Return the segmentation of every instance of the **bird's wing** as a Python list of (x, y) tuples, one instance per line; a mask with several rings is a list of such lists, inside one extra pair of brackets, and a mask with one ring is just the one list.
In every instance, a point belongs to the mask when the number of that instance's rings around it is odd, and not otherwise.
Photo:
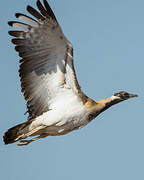
[(22, 30), (9, 31), (9, 34), (15, 37), (12, 41), (16, 46), (15, 49), (19, 52), (19, 56), (23, 58), (20, 60), (20, 64), (19, 75), (20, 73), (22, 91), (27, 102), (27, 106), (29, 115), (29, 119), (34, 118), (49, 110), (51, 100), (55, 97), (61, 87), (62, 88), (67, 87), (67, 89), (72, 89), (73, 92), (78, 95), (80, 88), (76, 76), (74, 68), (73, 59), (73, 49), (71, 44), (66, 38), (63, 33), (58, 23), (54, 14), (46, 0), (43, 0), (44, 7), (39, 0), (38, 0), (37, 5), (39, 12), (30, 6), (27, 6), (27, 11), (33, 16), (37, 19), (37, 20), (20, 13), (16, 13), (16, 17), (20, 20), (26, 22), (26, 24), (21, 22), (14, 21), (10, 21), (9, 25)]

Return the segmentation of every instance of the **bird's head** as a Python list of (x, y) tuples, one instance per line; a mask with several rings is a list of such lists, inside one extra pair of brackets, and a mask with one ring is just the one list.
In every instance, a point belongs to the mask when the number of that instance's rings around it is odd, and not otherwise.
[(126, 100), (130, 98), (136, 97), (139, 95), (133, 94), (129, 94), (128, 92), (122, 91), (118, 93), (115, 93), (114, 95), (116, 98), (117, 96), (120, 101)]

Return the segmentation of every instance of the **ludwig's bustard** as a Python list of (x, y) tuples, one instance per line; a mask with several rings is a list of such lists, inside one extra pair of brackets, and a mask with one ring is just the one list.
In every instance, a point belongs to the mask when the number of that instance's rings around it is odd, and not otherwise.
[[(136, 96), (123, 91), (115, 94), (108, 98), (102, 99), (96, 102), (85, 95), (80, 88), (74, 68), (73, 59), (73, 49), (71, 43), (66, 39), (56, 18), (47, 1), (43, 0), (44, 7), (39, 0), (38, 0), (37, 5), (39, 12), (30, 6), (27, 6), (27, 11), (36, 18), (36, 20), (30, 17), (17, 12), (16, 17), (21, 20), (27, 24), (15, 21), (9, 22), (9, 25), (22, 30), (9, 31), (10, 35), (15, 37), (12, 41), (16, 46), (15, 48), (21, 58), (20, 63), (19, 75), (20, 75), (22, 91), (27, 102), (27, 111), (29, 114), (28, 121), (11, 128), (4, 134), (4, 140), (5, 144), (13, 143), (20, 140), (19, 145), (25, 145), (35, 140), (48, 136), (54, 136), (67, 134), (73, 130), (83, 127), (102, 112), (113, 105), (120, 102)], [(37, 136), (30, 140), (22, 140), (30, 136)]]

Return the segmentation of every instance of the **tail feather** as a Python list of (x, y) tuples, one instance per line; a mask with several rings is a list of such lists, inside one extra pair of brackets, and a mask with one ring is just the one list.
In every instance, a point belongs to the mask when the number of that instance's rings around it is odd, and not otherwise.
[(19, 140), (20, 139), (16, 139), (21, 135), (22, 135), (22, 131), (28, 124), (28, 122), (24, 122), (26, 123), (19, 124), (7, 130), (9, 131), (5, 132), (4, 137), (3, 135), (3, 140), (5, 144), (10, 144), (15, 142)]

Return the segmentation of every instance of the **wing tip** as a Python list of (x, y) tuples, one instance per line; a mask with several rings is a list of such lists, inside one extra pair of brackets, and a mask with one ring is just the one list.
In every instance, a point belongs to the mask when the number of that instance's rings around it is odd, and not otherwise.
[(12, 27), (13, 27), (13, 23), (15, 22), (12, 21), (8, 21), (8, 25)]
[(22, 14), (20, 13), (15, 13), (15, 17), (18, 18), (20, 18), (18, 17)]
[(12, 33), (13, 35), (13, 31), (8, 31), (8, 34), (12, 36), (13, 36)]
[(39, 0), (37, 0), (36, 3), (40, 3), (41, 5), (41, 1)]
[(32, 7), (29, 5), (27, 5), (26, 9), (29, 13), (29, 11)]

